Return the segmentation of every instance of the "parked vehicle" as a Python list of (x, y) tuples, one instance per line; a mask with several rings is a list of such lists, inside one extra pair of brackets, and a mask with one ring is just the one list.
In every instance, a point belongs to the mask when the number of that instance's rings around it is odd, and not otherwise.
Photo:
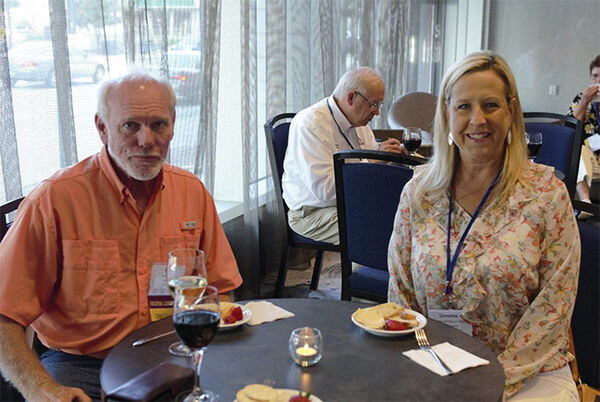
[[(53, 48), (51, 41), (28, 41), (17, 45), (10, 49), (8, 53), (11, 81), (14, 85), (18, 80), (31, 81), (42, 81), (48, 86), (55, 86), (55, 78)], [(69, 51), (70, 71), (72, 79), (88, 78), (95, 83), (99, 81), (104, 77), (105, 71), (104, 65), (92, 59), (87, 52), (83, 51), (72, 46), (69, 46)]]
[(201, 59), (201, 52), (197, 50), (170, 50), (168, 54), (169, 74), (170, 81), (176, 93), (178, 100), (181, 104), (189, 103), (198, 104), (200, 101), (200, 86), (202, 78)]

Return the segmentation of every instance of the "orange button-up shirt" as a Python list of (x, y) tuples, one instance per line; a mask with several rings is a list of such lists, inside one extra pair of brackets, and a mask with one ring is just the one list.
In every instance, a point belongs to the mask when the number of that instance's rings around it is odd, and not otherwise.
[(187, 171), (165, 164), (158, 184), (142, 216), (138, 212), (135, 200), (114, 171), (105, 146), (101, 152), (55, 174), (32, 191), (21, 204), (13, 225), (0, 245), (0, 313), (25, 326), (31, 325), (46, 346), (70, 353), (101, 356), (131, 332), (150, 323), (148, 293), (153, 263), (167, 263), (168, 251), (182, 247), (193, 247), (205, 250), (209, 284), (216, 286), (221, 293), (236, 289), (242, 282), (235, 259), (219, 220), (213, 200), (199, 179)]

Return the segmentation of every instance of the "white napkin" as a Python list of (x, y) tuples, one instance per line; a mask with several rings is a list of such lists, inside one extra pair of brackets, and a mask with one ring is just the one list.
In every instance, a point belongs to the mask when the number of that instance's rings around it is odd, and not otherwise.
[(251, 318), (247, 324), (252, 326), (280, 319), (292, 317), (294, 316), (294, 314), (282, 308), (277, 306), (270, 302), (266, 301), (261, 301), (257, 302), (249, 302), (244, 306), (252, 312)]
[[(457, 373), (467, 368), (490, 364), (489, 361), (481, 358), (451, 344), (446, 342), (432, 346), (432, 348), (443, 362), (450, 368), (453, 374)], [(419, 349), (408, 350), (402, 353), (412, 360), (441, 376), (448, 375), (434, 359), (430, 352)]]

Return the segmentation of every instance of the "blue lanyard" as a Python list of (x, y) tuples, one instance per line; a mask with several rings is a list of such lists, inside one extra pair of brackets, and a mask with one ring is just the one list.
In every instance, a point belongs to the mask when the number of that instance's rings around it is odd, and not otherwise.
[(487, 190), (461, 237), (457, 245), (457, 247), (451, 261), (450, 257), (451, 251), (450, 252), (451, 244), (450, 242), (451, 238), (451, 218), (453, 202), (453, 179), (450, 187), (448, 219), (447, 236), (447, 262), (445, 295), (449, 295), (452, 291), (451, 283), (454, 269), (457, 259), (467, 235), (493, 189), (499, 178), (501, 173), (501, 169)]
[(328, 98), (326, 100), (328, 108), (337, 127), (340, 133), (346, 141), (353, 151), (355, 149), (354, 147), (344, 133), (336, 120), (332, 110), (330, 106)]
[(600, 102), (593, 102), (592, 105), (593, 109), (595, 112), (596, 122), (598, 123), (598, 127), (600, 127), (600, 117), (599, 108), (598, 106)]

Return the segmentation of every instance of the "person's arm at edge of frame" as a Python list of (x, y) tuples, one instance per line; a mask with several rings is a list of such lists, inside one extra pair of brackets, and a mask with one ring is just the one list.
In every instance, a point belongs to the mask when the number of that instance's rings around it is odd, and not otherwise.
[(12, 319), (0, 314), (0, 370), (3, 376), (11, 382), (22, 394), (26, 400), (37, 401), (92, 401), (80, 388), (65, 387), (59, 384), (47, 373), (35, 353), (26, 343), (23, 327)]

